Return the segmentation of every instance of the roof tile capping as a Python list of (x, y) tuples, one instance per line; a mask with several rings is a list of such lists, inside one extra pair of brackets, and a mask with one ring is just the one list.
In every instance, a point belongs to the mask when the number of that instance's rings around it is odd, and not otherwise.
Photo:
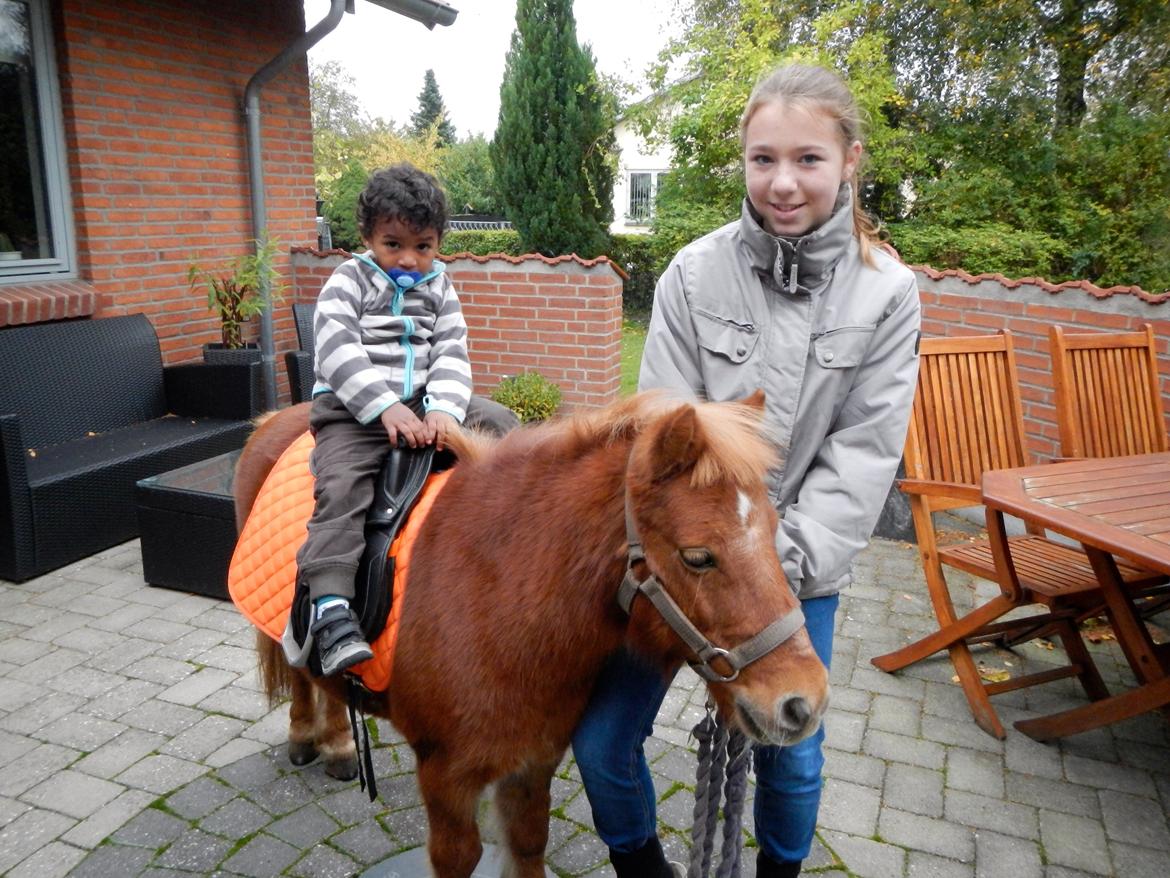
[[(629, 275), (621, 265), (604, 255), (587, 260), (574, 253), (552, 257), (547, 257), (540, 254), (532, 253), (516, 256), (500, 253), (480, 255), (463, 251), (451, 254), (441, 254), (445, 260), (468, 259), (482, 264), (495, 260), (501, 260), (517, 265), (534, 259), (549, 265), (555, 265), (562, 262), (571, 261), (587, 268), (602, 264), (608, 264), (624, 280), (629, 280)], [(341, 256), (348, 258), (352, 255), (349, 251), (337, 248), (322, 251), (310, 246), (292, 246), (289, 252), (310, 254), (318, 257)]]
[(936, 280), (948, 277), (954, 277), (972, 285), (985, 281), (994, 281), (1009, 289), (1017, 288), (1024, 285), (1035, 286), (1054, 294), (1069, 289), (1079, 289), (1098, 299), (1104, 299), (1118, 294), (1131, 295), (1151, 304), (1159, 304), (1170, 300), (1170, 289), (1160, 293), (1151, 293), (1137, 286), (1120, 285), (1104, 288), (1097, 286), (1086, 280), (1079, 280), (1053, 283), (1043, 278), (1031, 277), (1012, 279), (997, 273), (984, 273), (973, 275), (959, 269), (938, 270), (930, 266), (924, 265), (908, 264), (909, 268), (923, 273)]

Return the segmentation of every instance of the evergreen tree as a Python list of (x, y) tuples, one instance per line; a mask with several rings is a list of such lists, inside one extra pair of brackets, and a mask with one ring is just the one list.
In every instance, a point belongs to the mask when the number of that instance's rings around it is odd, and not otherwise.
[(449, 119), (432, 69), (428, 69), (425, 74), (424, 84), (418, 98), (419, 104), (418, 110), (411, 117), (410, 133), (416, 137), (425, 135), (430, 127), (438, 121), (437, 140), (439, 147), (445, 147), (454, 144), (457, 138), (456, 130)]
[(517, 0), (516, 22), (502, 83), (499, 120), (491, 150), (497, 189), (526, 249), (552, 256), (574, 252), (584, 257), (594, 257), (607, 249), (607, 227), (612, 217), (612, 191), (615, 171), (613, 129), (616, 116), (615, 98), (599, 82), (591, 49), (578, 45), (571, 0)]

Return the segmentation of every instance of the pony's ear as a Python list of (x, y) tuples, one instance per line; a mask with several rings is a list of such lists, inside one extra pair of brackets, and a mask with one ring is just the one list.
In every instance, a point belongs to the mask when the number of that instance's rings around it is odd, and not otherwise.
[(739, 401), (740, 404), (753, 409), (759, 413), (763, 413), (765, 402), (765, 394), (763, 389), (756, 389), (753, 393)]
[(707, 444), (698, 422), (696, 411), (692, 405), (685, 405), (663, 417), (656, 426), (651, 437), (651, 470), (653, 480), (660, 481), (693, 467), (705, 449)]

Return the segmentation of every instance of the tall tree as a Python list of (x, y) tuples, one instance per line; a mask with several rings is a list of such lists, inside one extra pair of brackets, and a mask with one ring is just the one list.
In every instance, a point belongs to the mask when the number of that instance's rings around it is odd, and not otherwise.
[(608, 224), (612, 218), (612, 191), (615, 172), (613, 127), (616, 119), (616, 101), (598, 78), (591, 49), (578, 44), (571, 0), (517, 0), (516, 24), (506, 62), (498, 125), (491, 148), (491, 158), (501, 199), (526, 248), (549, 255), (573, 252), (590, 258), (606, 250)]
[(425, 136), (432, 126), (436, 126), (438, 146), (443, 147), (451, 146), (456, 140), (457, 135), (454, 127), (449, 118), (432, 69), (427, 69), (425, 73), (424, 84), (418, 98), (419, 104), (418, 108), (411, 118), (410, 133), (417, 137)]

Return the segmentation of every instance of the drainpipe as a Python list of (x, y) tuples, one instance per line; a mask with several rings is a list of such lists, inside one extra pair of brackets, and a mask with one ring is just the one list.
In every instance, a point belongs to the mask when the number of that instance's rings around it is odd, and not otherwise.
[[(244, 112), (246, 123), (247, 154), (252, 212), (252, 237), (258, 241), (265, 235), (267, 223), (260, 126), (261, 117), (259, 95), (262, 88), (292, 62), (302, 56), (321, 39), (336, 28), (348, 6), (352, 12), (352, 0), (331, 0), (331, 7), (326, 17), (299, 37), (252, 76), (245, 89)], [(263, 360), (265, 406), (267, 410), (276, 410), (276, 380), (274, 344), (269, 281), (264, 277), (261, 282), (261, 293), (265, 302), (261, 317), (260, 342)]]

